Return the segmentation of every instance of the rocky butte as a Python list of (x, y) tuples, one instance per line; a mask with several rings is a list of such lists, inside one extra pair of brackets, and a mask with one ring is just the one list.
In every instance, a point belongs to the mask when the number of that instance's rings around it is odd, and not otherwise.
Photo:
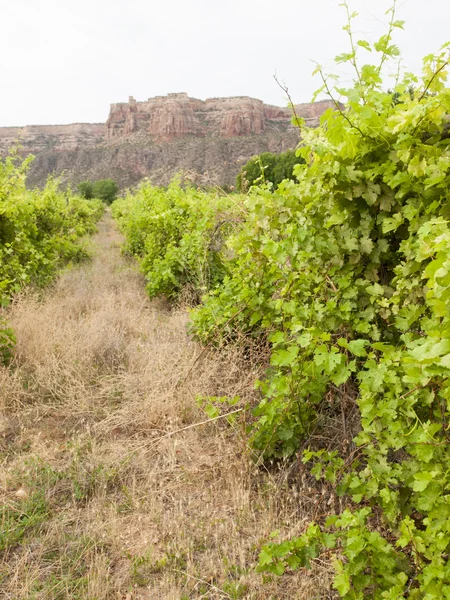
[[(291, 124), (292, 109), (271, 106), (251, 97), (210, 98), (205, 101), (189, 97), (185, 92), (154, 97), (142, 102), (130, 97), (128, 102), (112, 104), (106, 124), (80, 124), (49, 126), (0, 127), (0, 154), (5, 154), (18, 139), (24, 155), (35, 154), (28, 180), (33, 185), (42, 185), (49, 174), (62, 176), (63, 180), (75, 184), (82, 180), (112, 177), (124, 187), (132, 185), (149, 176), (155, 184), (166, 184), (178, 171), (188, 171), (194, 180), (206, 184), (232, 184), (241, 165), (254, 155), (265, 151), (280, 152), (296, 146), (299, 140), (298, 129)], [(296, 105), (296, 114), (304, 119), (309, 126), (317, 126), (321, 113), (334, 105), (330, 100)]]

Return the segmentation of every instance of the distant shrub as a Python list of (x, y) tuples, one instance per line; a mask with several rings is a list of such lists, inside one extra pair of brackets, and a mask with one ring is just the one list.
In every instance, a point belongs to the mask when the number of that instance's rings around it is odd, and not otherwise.
[(250, 187), (264, 183), (272, 183), (274, 190), (283, 180), (295, 178), (293, 174), (294, 167), (305, 162), (303, 158), (296, 155), (296, 151), (292, 150), (288, 150), (280, 154), (266, 152), (251, 158), (242, 168), (236, 179), (236, 188), (242, 192), (246, 192)]
[(107, 204), (111, 204), (116, 198), (119, 190), (117, 183), (111, 179), (110, 179), (96, 181), (93, 185), (93, 197), (99, 199), (103, 201)]
[(93, 183), (89, 181), (84, 181), (86, 182), (81, 182), (78, 186), (78, 191), (81, 196), (86, 199), (91, 199), (94, 197), (93, 188)]
[(101, 200), (107, 204), (111, 204), (116, 199), (119, 188), (116, 182), (111, 179), (104, 180), (99, 180), (95, 182), (86, 181), (82, 182), (78, 185), (78, 191), (81, 196), (86, 199), (91, 199), (95, 198)]

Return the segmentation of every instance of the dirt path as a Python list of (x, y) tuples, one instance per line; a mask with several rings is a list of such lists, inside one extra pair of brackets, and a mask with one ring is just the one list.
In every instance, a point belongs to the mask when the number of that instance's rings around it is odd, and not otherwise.
[(286, 577), (263, 587), (261, 578), (252, 572), (261, 540), (278, 527), (296, 530), (309, 506), (285, 491), (283, 482), (256, 470), (247, 451), (241, 425), (221, 421), (166, 435), (206, 419), (195, 399), (200, 396), (241, 396), (244, 402), (252, 400), (255, 375), (234, 350), (205, 356), (189, 371), (200, 349), (186, 335), (187, 311), (171, 311), (162, 303), (149, 303), (137, 266), (120, 255), (121, 238), (109, 215), (105, 216), (93, 241), (93, 262), (68, 270), (41, 298), (30, 293), (18, 299), (9, 315), (18, 339), (16, 358), (10, 369), (0, 369), (0, 491), (2, 504), (0, 530), (0, 597), (7, 599), (110, 599), (278, 598), (328, 598), (319, 591), (327, 586), (327, 574), (319, 569), (308, 578)]

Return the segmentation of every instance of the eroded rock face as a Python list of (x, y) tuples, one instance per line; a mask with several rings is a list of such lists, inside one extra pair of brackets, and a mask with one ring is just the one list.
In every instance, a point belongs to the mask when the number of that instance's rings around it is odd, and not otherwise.
[[(300, 132), (291, 123), (292, 109), (271, 106), (251, 97), (211, 98), (204, 101), (191, 98), (185, 93), (150, 98), (144, 102), (137, 102), (132, 96), (127, 103), (113, 104), (106, 124), (80, 124), (49, 126), (0, 127), (0, 155), (4, 155), (15, 142), (20, 141), (23, 155), (33, 154), (37, 157), (30, 167), (29, 182), (33, 185), (43, 185), (48, 175), (62, 175), (64, 180), (74, 184), (85, 179), (93, 180), (112, 177), (123, 187), (133, 185), (144, 177), (150, 177), (155, 184), (166, 184), (172, 176), (181, 170), (191, 172), (199, 181), (220, 184), (232, 184), (241, 166), (252, 156), (265, 151), (280, 152), (297, 146)], [(320, 115), (333, 104), (329, 100), (312, 104), (300, 104), (295, 107), (297, 116), (304, 118), (309, 126), (317, 126)]]
[[(259, 134), (274, 126), (287, 130), (291, 128), (292, 109), (266, 105), (262, 101), (248, 97), (212, 98), (204, 101), (188, 97), (184, 92), (151, 98), (144, 102), (138, 102), (130, 96), (129, 103), (112, 104), (107, 124), (107, 139), (126, 136), (134, 132), (141, 131), (153, 136), (158, 140), (167, 140), (186, 135), (205, 136), (209, 135), (225, 137)], [(307, 123), (313, 126), (316, 125), (321, 114), (333, 104), (328, 101), (311, 104), (301, 104), (296, 106), (297, 115), (306, 119)]]
[(37, 154), (51, 149), (58, 152), (73, 150), (83, 147), (91, 147), (103, 142), (106, 134), (106, 124), (72, 124), (70, 125), (38, 126), (12, 127), (0, 127), (0, 155), (6, 153), (10, 147), (17, 143), (21, 145), (25, 154)]

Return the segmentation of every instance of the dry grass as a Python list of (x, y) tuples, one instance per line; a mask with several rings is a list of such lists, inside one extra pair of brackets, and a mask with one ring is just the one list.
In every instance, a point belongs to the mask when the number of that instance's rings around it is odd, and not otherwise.
[(119, 253), (120, 237), (107, 217), (94, 241), (96, 255), (92, 263), (66, 272), (42, 298), (30, 293), (16, 300), (9, 316), (18, 338), (17, 354), (12, 368), (0, 370), (0, 491), (3, 503), (0, 542), (0, 597), (7, 599), (161, 599), (168, 600), (246, 598), (251, 599), (306, 600), (331, 598), (328, 568), (318, 563), (311, 572), (285, 576), (266, 583), (253, 571), (261, 544), (275, 528), (284, 536), (300, 531), (318, 503), (313, 493), (292, 490), (285, 473), (268, 473), (256, 468), (245, 442), (243, 411), (231, 424), (225, 419), (199, 426), (188, 427), (207, 418), (196, 402), (198, 396), (240, 396), (242, 405), (256, 401), (253, 383), (258, 373), (245, 362), (235, 348), (218, 353), (205, 353), (195, 362), (201, 349), (186, 336), (187, 314), (182, 310), (170, 312), (163, 302), (149, 303), (140, 274)]

